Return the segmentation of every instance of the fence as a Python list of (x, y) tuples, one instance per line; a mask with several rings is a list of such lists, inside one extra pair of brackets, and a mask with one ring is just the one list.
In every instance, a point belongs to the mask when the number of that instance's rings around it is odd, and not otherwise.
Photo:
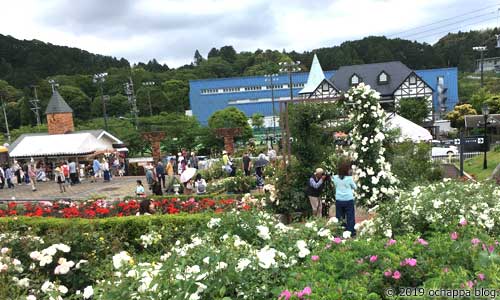
[[(460, 160), (460, 155), (458, 154), (454, 155), (436, 156), (431, 157), (433, 158), (431, 159), (436, 162), (445, 163), (450, 163), (459, 162)], [(483, 152), (473, 152), (469, 153), (464, 153), (464, 160), (466, 160), (483, 154)]]

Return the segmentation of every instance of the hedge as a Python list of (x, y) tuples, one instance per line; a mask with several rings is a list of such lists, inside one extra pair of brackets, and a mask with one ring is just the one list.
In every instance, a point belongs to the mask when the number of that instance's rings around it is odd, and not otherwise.
[[(46, 217), (10, 217), (0, 218), (0, 233), (15, 232), (51, 239), (59, 239), (63, 237), (67, 244), (76, 250), (86, 248), (90, 250), (94, 248), (96, 240), (104, 240), (107, 244), (112, 246), (109, 255), (117, 250), (125, 250), (134, 252), (141, 247), (138, 240), (140, 236), (149, 232), (154, 229), (162, 232), (165, 242), (174, 242), (178, 239), (183, 240), (198, 232), (210, 219), (213, 214), (177, 214), (172, 215), (133, 216), (125, 217), (114, 217), (95, 219), (74, 218), (70, 219)], [(125, 249), (117, 249), (121, 247)]]

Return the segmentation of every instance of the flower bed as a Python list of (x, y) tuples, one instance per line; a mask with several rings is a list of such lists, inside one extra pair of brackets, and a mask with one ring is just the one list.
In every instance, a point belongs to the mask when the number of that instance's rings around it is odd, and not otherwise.
[[(29, 202), (20, 203), (12, 202), (0, 206), (0, 217), (11, 216), (46, 217), (75, 218), (86, 218), (119, 217), (135, 215), (139, 212), (139, 205), (142, 199), (130, 199), (124, 201), (90, 200), (81, 202), (57, 201), (53, 202), (43, 201), (33, 203)], [(241, 209), (249, 209), (249, 205), (244, 202), (229, 198), (222, 199), (200, 198), (197, 201), (195, 198), (183, 199), (175, 197), (171, 198), (160, 198), (156, 197), (151, 199), (155, 206), (158, 213), (165, 214), (190, 213), (215, 212), (221, 212), (231, 210), (236, 208)]]
[(500, 187), (491, 184), (467, 183), (447, 180), (442, 182), (424, 186), (418, 186), (411, 190), (403, 193), (394, 200), (382, 204), (376, 209), (377, 218), (365, 222), (359, 227), (362, 227), (361, 233), (386, 235), (410, 233), (417, 233), (424, 234), (435, 231), (448, 232), (461, 220), (465, 220), (494, 236), (500, 236)]

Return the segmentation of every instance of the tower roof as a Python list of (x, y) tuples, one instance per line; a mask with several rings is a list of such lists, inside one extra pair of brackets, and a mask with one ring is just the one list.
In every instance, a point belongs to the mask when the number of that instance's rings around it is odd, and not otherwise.
[(71, 108), (62, 97), (57, 90), (54, 90), (46, 109), (45, 114), (64, 113), (72, 113), (73, 111)]
[(325, 79), (326, 79), (321, 66), (317, 57), (315, 53), (314, 55), (310, 71), (309, 73), (307, 82), (304, 87), (299, 93), (300, 94), (308, 94), (313, 93), (321, 82)]

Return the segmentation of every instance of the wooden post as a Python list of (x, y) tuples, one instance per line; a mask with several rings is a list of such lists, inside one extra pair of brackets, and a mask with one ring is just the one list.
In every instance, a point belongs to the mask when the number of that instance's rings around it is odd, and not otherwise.
[(215, 130), (218, 138), (223, 138), (224, 140), (224, 148), (226, 152), (230, 153), (234, 153), (234, 138), (242, 135), (242, 128), (238, 127), (239, 128), (218, 128)]
[(152, 154), (154, 161), (159, 161), (161, 158), (160, 142), (165, 138), (166, 134), (167, 133), (163, 132), (157, 131), (159, 132), (146, 132), (142, 133), (142, 135), (143, 139), (151, 143), (152, 147)]

